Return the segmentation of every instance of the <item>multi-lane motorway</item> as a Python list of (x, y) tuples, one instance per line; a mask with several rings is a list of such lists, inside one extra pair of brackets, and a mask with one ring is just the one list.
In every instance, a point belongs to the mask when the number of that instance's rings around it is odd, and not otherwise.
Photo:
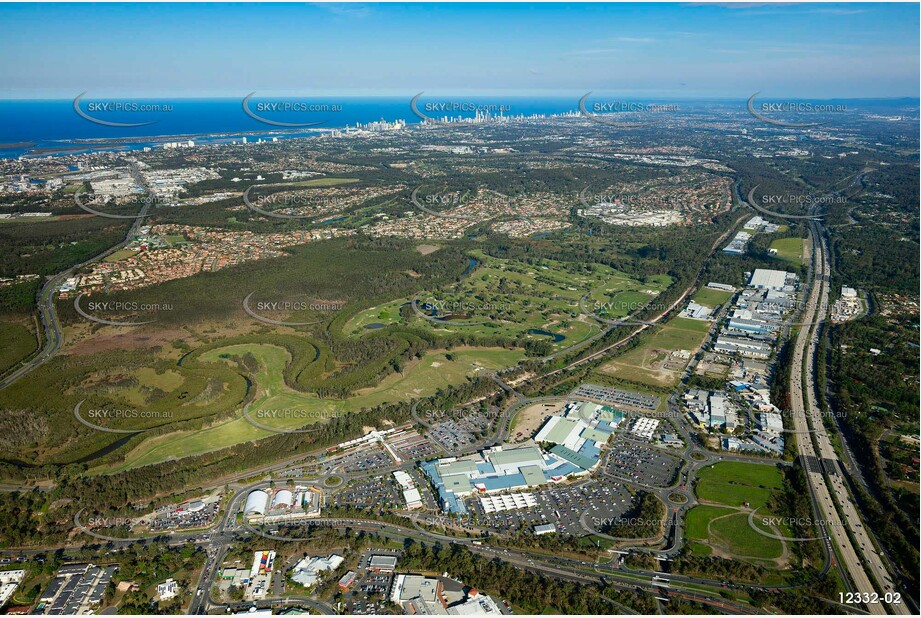
[[(876, 591), (880, 596), (895, 591), (892, 579), (865, 528), (845, 485), (841, 463), (822, 422), (821, 412), (815, 401), (812, 367), (818, 339), (816, 329), (805, 326), (798, 332), (794, 350), (791, 384), (794, 429), (800, 455), (805, 465), (814, 504), (825, 523), (822, 527), (828, 552), (838, 551), (842, 566), (856, 592)], [(598, 565), (589, 568), (579, 561), (524, 551), (473, 545), (472, 540), (450, 537), (418, 528), (411, 528), (380, 522), (354, 520), (346, 523), (352, 529), (365, 529), (397, 538), (462, 543), (475, 553), (504, 560), (530, 570), (585, 583), (602, 581), (626, 590), (642, 589), (658, 596), (692, 599), (729, 613), (751, 613), (754, 608), (723, 599), (695, 588), (682, 588), (682, 584), (713, 585), (714, 581), (674, 576), (671, 588), (666, 592), (655, 581), (653, 572), (618, 570)], [(235, 521), (246, 493), (245, 489), (237, 492), (205, 543), (208, 558), (193, 596), (190, 612), (194, 614), (217, 610), (230, 611), (238, 607), (211, 600), (210, 591), (231, 542), (253, 532)], [(125, 243), (121, 244), (48, 280), (41, 292), (39, 305), (45, 329), (45, 347), (32, 360), (0, 381), (0, 388), (7, 386), (52, 356), (60, 347), (62, 338), (54, 308), (54, 291), (61, 282), (79, 268), (115, 251)], [(813, 276), (802, 318), (805, 325), (820, 323), (827, 313), (830, 269), (820, 225), (812, 224)], [(500, 441), (506, 437), (513, 412), (542, 399), (527, 399), (494, 375), (496, 382), (517, 400), (500, 415), (496, 435), (483, 442)], [(672, 554), (681, 547), (680, 517), (675, 512), (668, 552)], [(147, 202), (127, 234), (126, 242), (135, 234), (150, 206)], [(683, 486), (688, 486), (688, 477), (698, 468), (713, 461), (708, 457), (706, 462), (695, 462), (685, 467)], [(590, 360), (623, 343), (619, 341), (558, 371)], [(322, 613), (334, 613), (330, 606), (308, 599), (300, 599)], [(870, 603), (865, 607), (870, 613), (885, 614), (883, 603)], [(893, 613), (910, 614), (905, 603), (889, 605)], [(658, 322), (686, 297), (686, 292), (675, 304), (651, 321)], [(675, 486), (656, 492), (662, 494), (679, 490)], [(264, 604), (280, 603), (283, 599), (265, 599)], [(187, 535), (175, 535), (175, 542), (183, 542)], [(860, 607), (848, 607), (855, 613), (863, 612)], [(688, 450), (701, 451), (689, 443)]]
[[(844, 481), (844, 474), (839, 457), (833, 448), (822, 418), (822, 410), (816, 405), (814, 375), (814, 358), (819, 340), (819, 328), (828, 311), (830, 267), (822, 229), (818, 222), (810, 225), (812, 242), (812, 281), (802, 314), (802, 326), (796, 337), (791, 369), (790, 385), (792, 416), (798, 451), (804, 465), (813, 500), (818, 509), (820, 524), (828, 549), (837, 551), (854, 592), (867, 593), (876, 592), (881, 602), (866, 604), (867, 611), (874, 614), (886, 614), (886, 608), (882, 601), (886, 595), (895, 592), (895, 586), (862, 522)], [(902, 602), (888, 605), (895, 614), (910, 614), (906, 604)]]

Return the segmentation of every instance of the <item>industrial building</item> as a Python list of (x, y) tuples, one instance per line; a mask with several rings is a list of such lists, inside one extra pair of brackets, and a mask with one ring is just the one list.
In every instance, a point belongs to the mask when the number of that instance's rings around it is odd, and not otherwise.
[(790, 286), (795, 286), (797, 279), (795, 274), (784, 271), (765, 269), (756, 269), (749, 280), (748, 286), (758, 289), (767, 289), (781, 291)]
[(101, 567), (91, 564), (76, 564), (61, 566), (56, 575), (40, 598), (40, 604), (37, 609), (42, 613), (53, 615), (73, 615), (87, 613), (100, 605), (107, 587), (117, 569), (115, 565)]
[(723, 250), (724, 253), (733, 254), (744, 254), (753, 234), (743, 231), (739, 231), (736, 235)]
[(752, 230), (761, 231), (767, 233), (773, 233), (779, 230), (779, 226), (775, 224), (771, 223), (759, 216), (755, 216), (745, 223), (744, 228)]
[(704, 429), (712, 431), (723, 430), (731, 432), (738, 426), (738, 415), (736, 405), (722, 392), (710, 392), (699, 389), (690, 389), (684, 396), (684, 401), (689, 415), (695, 424)]
[(736, 354), (753, 358), (767, 359), (771, 356), (772, 350), (772, 346), (766, 343), (751, 340), (725, 336), (720, 336), (714, 346), (714, 350), (717, 352), (730, 355)]
[(713, 312), (713, 308), (701, 305), (693, 301), (691, 301), (685, 309), (681, 312), (680, 317), (699, 320), (709, 320), (711, 317)]

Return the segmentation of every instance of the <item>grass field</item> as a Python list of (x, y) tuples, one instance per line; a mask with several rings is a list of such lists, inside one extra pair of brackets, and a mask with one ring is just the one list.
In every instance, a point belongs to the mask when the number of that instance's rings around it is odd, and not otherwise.
[(708, 557), (712, 555), (713, 551), (711, 547), (702, 543), (694, 542), (689, 542), (688, 547), (692, 555), (702, 557)]
[(692, 298), (697, 303), (711, 308), (715, 308), (720, 305), (728, 301), (734, 293), (726, 291), (712, 289), (704, 287), (696, 291)]
[(738, 513), (711, 520), (709, 526), (711, 533), (711, 542), (725, 548), (734, 555), (742, 557), (770, 560), (780, 558), (783, 553), (783, 542), (757, 533), (749, 526), (747, 513)]
[(0, 322), (0, 340), (4, 341), (0, 349), (0, 373), (12, 367), (36, 349), (37, 345), (36, 336), (27, 328), (21, 324), (6, 322)]
[(685, 529), (688, 539), (704, 541), (708, 539), (709, 535), (708, 528), (710, 521), (718, 517), (731, 514), (737, 512), (733, 509), (729, 508), (705, 505), (700, 505), (692, 508), (686, 516)]
[[(235, 355), (251, 354), (259, 363), (258, 371), (252, 376), (257, 394), (249, 409), (250, 417), (260, 423), (280, 429), (294, 429), (363, 408), (370, 408), (383, 403), (401, 401), (433, 394), (439, 389), (462, 382), (467, 376), (482, 371), (514, 365), (522, 356), (522, 352), (495, 348), (461, 348), (450, 351), (450, 361), (444, 351), (429, 352), (423, 358), (407, 367), (403, 374), (390, 374), (375, 387), (366, 389), (347, 399), (324, 399), (292, 390), (283, 382), (283, 371), (290, 359), (289, 352), (279, 346), (264, 344), (242, 344), (213, 349), (203, 354), (200, 360), (204, 363), (221, 363)], [(178, 432), (146, 440), (128, 454), (116, 468), (106, 467), (95, 472), (110, 472), (203, 453), (270, 436), (273, 432), (262, 429), (245, 420), (241, 410), (234, 419), (195, 431)]]
[(680, 318), (674, 318), (653, 334), (647, 337), (641, 345), (623, 354), (601, 368), (598, 372), (636, 383), (657, 387), (670, 387), (676, 385), (689, 360), (669, 359), (669, 353), (681, 350), (689, 351), (693, 355), (702, 343), (710, 327), (710, 322)]
[(777, 256), (782, 259), (798, 266), (802, 266), (803, 262), (803, 255), (804, 239), (799, 237), (792, 237), (790, 238), (780, 238), (771, 242), (770, 249), (777, 249)]
[(699, 500), (717, 504), (703, 504), (696, 506), (689, 511), (686, 518), (686, 532), (689, 540), (700, 546), (693, 552), (698, 555), (708, 555), (703, 548), (727, 556), (743, 559), (762, 561), (774, 564), (785, 556), (784, 542), (760, 534), (751, 528), (748, 520), (750, 509), (760, 509), (755, 518), (755, 524), (762, 530), (785, 536), (791, 535), (787, 528), (770, 528), (759, 521), (761, 517), (768, 514), (766, 507), (773, 490), (780, 487), (782, 480), (781, 472), (775, 466), (734, 462), (720, 462), (702, 469), (698, 474), (699, 482), (696, 489)]
[(747, 501), (752, 509), (763, 508), (767, 505), (771, 492), (781, 486), (782, 478), (780, 471), (775, 466), (737, 462), (720, 462), (700, 470), (698, 474), (699, 483), (697, 487), (698, 497), (702, 500), (738, 507)]
[(134, 256), (139, 252), (131, 249), (120, 249), (107, 257), (102, 261), (112, 263), (121, 261)]
[(672, 281), (666, 274), (649, 277), (642, 281), (603, 265), (585, 266), (550, 260), (541, 260), (533, 264), (518, 260), (497, 259), (475, 251), (474, 255), (480, 265), (460, 282), (441, 289), (423, 292), (418, 297), (421, 310), (426, 311), (426, 303), (437, 309), (429, 314), (444, 321), (432, 322), (409, 312), (408, 317), (401, 315), (400, 308), (413, 299), (403, 298), (365, 309), (351, 318), (342, 328), (345, 335), (356, 337), (374, 329), (394, 324), (403, 324), (430, 329), (436, 334), (462, 333), (466, 335), (497, 336), (521, 340), (547, 341), (555, 351), (574, 345), (601, 331), (601, 324), (581, 311), (580, 300), (588, 294), (587, 304), (595, 311), (608, 317), (622, 317), (654, 300)]

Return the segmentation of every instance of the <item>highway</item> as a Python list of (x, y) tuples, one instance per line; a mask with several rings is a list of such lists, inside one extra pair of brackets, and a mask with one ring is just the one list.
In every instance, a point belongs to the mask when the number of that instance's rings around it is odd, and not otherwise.
[[(129, 229), (124, 240), (89, 259), (73, 266), (47, 279), (39, 292), (37, 305), (43, 329), (44, 346), (34, 355), (0, 380), (0, 390), (8, 387), (54, 356), (60, 349), (63, 342), (63, 335), (55, 308), (55, 293), (59, 286), (81, 268), (101, 260), (124, 247), (136, 234), (154, 201), (154, 195), (148, 191), (148, 196)], [(144, 189), (149, 190), (136, 166), (132, 162), (130, 169), (136, 183)]]
[[(805, 466), (812, 496), (821, 518), (833, 524), (822, 527), (828, 553), (833, 539), (856, 591), (893, 592), (895, 588), (881, 558), (864, 528), (845, 484), (841, 464), (822, 422), (821, 412), (816, 405), (812, 370), (818, 338), (813, 330), (805, 326), (797, 335), (792, 363), (791, 393), (804, 396), (792, 396), (793, 420), (799, 452)], [(462, 543), (475, 553), (504, 560), (522, 568), (585, 583), (605, 582), (626, 590), (642, 589), (654, 595), (692, 599), (730, 613), (751, 613), (753, 608), (688, 589), (680, 590), (681, 582), (714, 585), (715, 580), (673, 576), (673, 589), (666, 593), (653, 583), (651, 572), (602, 569), (603, 574), (592, 573), (579, 561), (524, 551), (472, 545), (472, 539), (457, 538), (381, 522), (349, 520), (350, 527), (416, 540)], [(224, 604), (210, 599), (210, 591), (227, 550), (234, 540), (252, 532), (237, 524), (235, 518), (251, 486), (240, 490), (234, 496), (207, 541), (207, 560), (196, 588), (189, 611), (196, 615), (212, 610), (227, 611), (252, 604)], [(82, 267), (117, 251), (133, 237), (152, 204), (152, 199), (145, 202), (124, 241), (102, 253), (49, 279), (41, 290), (39, 308), (45, 330), (45, 345), (39, 354), (0, 381), (0, 388), (5, 388), (51, 357), (60, 349), (63, 339), (54, 306), (54, 292), (61, 282)], [(819, 225), (813, 224), (813, 280), (802, 319), (805, 324), (820, 322), (827, 315), (829, 265)], [(690, 483), (697, 469), (714, 461), (715, 457), (694, 446), (690, 434), (681, 430), (688, 445), (686, 455), (693, 451), (708, 455), (704, 461), (689, 460), (672, 488), (653, 488), (662, 497), (671, 492), (681, 493), (690, 499), (677, 511), (685, 511), (694, 504)], [(512, 416), (522, 407), (557, 397), (528, 399), (493, 374), (493, 380), (516, 399), (500, 416), (495, 437), (482, 440), (500, 442), (507, 437)], [(649, 326), (644, 324), (625, 338), (541, 377), (562, 371), (589, 361), (622, 344)], [(663, 554), (672, 555), (682, 547), (681, 519), (676, 511), (671, 529), (670, 547)], [(696, 288), (697, 281), (675, 303), (651, 321), (659, 322)], [(309, 599), (301, 601), (324, 613), (332, 613), (331, 607)], [(875, 614), (885, 614), (883, 604), (869, 604), (866, 609)], [(894, 613), (910, 613), (904, 604), (891, 606)], [(836, 525), (839, 507), (843, 514), (843, 525)], [(280, 603), (284, 599), (265, 599), (262, 604)], [(807, 367), (806, 384), (802, 383), (803, 367)], [(425, 426), (413, 406), (413, 417)], [(677, 406), (671, 399), (668, 405), (676, 414)], [(190, 535), (174, 535), (179, 543)], [(713, 244), (718, 247), (728, 232)], [(743, 459), (735, 455), (719, 459)], [(317, 523), (332, 523), (326, 520), (312, 520)], [(840, 498), (836, 505), (832, 492)], [(677, 490), (680, 484), (688, 490)], [(388, 470), (375, 470), (374, 475)], [(856, 542), (852, 544), (848, 530)], [(880, 584), (874, 587), (871, 578)]]
[[(840, 460), (833, 447), (815, 399), (814, 359), (819, 340), (818, 330), (828, 312), (830, 268), (822, 228), (817, 222), (810, 225), (813, 251), (811, 269), (814, 274), (801, 320), (806, 325), (797, 333), (791, 367), (790, 387), (793, 425), (797, 435), (797, 448), (805, 469), (813, 500), (817, 506), (823, 534), (828, 549), (835, 548), (856, 592), (877, 592), (881, 596), (896, 589), (891, 578), (864, 527), (844, 481), (844, 475)], [(867, 604), (867, 610), (873, 614), (883, 615), (887, 611), (882, 603)], [(892, 612), (902, 614), (910, 613), (905, 603), (890, 605)]]
[[(400, 541), (410, 539), (421, 542), (462, 544), (473, 552), (489, 558), (498, 558), (524, 569), (583, 583), (597, 583), (602, 581), (623, 590), (643, 590), (652, 594), (661, 594), (661, 590), (652, 580), (656, 573), (640, 571), (629, 572), (573, 559), (516, 549), (492, 547), (488, 545), (474, 545), (475, 538), (455, 537), (423, 529), (417, 525), (405, 526), (382, 521), (351, 518), (328, 518), (324, 517), (294, 522), (299, 526), (310, 525), (331, 527), (341, 529), (347, 528), (382, 534)], [(250, 491), (269, 486), (268, 482), (259, 482), (240, 489), (231, 499), (207, 541), (207, 561), (195, 590), (189, 613), (199, 614), (218, 609), (226, 609), (228, 605), (211, 599), (210, 592), (224, 556), (234, 539), (253, 534), (264, 534), (245, 524), (237, 523), (236, 517)], [(676, 576), (670, 593), (676, 597), (701, 602), (730, 613), (756, 613), (753, 607), (724, 599), (716, 593), (708, 594), (685, 584), (709, 585), (720, 586), (715, 580)], [(192, 533), (175, 535), (173, 539), (181, 542), (181, 538), (200, 536)], [(281, 599), (265, 599), (265, 603), (279, 602)], [(281, 529), (285, 523), (272, 524)], [(274, 540), (275, 535), (265, 535)]]

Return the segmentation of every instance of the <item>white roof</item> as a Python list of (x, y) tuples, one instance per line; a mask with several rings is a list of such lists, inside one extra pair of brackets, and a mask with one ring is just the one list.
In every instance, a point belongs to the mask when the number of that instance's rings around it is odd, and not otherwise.
[(280, 505), (291, 505), (293, 502), (293, 495), (291, 491), (286, 489), (277, 491), (274, 496), (272, 502), (272, 508)]
[(260, 514), (264, 514), (268, 503), (268, 495), (265, 491), (259, 490), (253, 490), (248, 496), (244, 508), (244, 514), (252, 514), (256, 513)]
[(393, 473), (394, 478), (401, 486), (404, 490), (408, 489), (412, 489), (414, 485), (413, 481), (409, 474), (402, 470), (398, 470)]
[(775, 289), (782, 289), (786, 283), (787, 272), (783, 271), (764, 269), (756, 269), (752, 275), (748, 285), (753, 287)]

